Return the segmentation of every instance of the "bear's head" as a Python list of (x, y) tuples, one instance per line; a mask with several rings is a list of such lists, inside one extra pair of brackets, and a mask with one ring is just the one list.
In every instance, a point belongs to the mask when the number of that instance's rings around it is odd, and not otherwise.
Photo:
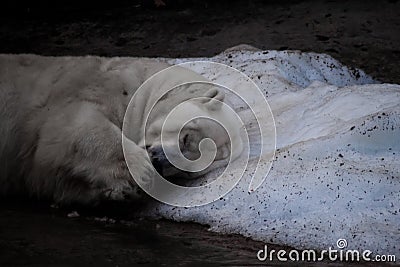
[(140, 143), (147, 151), (153, 165), (163, 177), (191, 178), (200, 176), (216, 168), (226, 165), (229, 161), (237, 158), (242, 151), (243, 147), (241, 135), (242, 126), (238, 122), (237, 115), (229, 105), (224, 103), (225, 93), (219, 88), (202, 83), (183, 86), (174, 92), (163, 97), (155, 107), (154, 116), (150, 116), (146, 127), (146, 136)]

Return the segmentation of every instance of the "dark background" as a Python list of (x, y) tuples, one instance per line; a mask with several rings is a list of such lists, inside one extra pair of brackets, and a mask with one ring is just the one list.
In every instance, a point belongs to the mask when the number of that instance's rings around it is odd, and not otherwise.
[[(245, 43), (263, 49), (315, 51), (329, 54), (349, 66), (361, 68), (374, 77), (384, 82), (400, 83), (400, 2), (396, 0), (378, 1), (306, 1), (272, 0), (222, 1), (165, 0), (166, 6), (156, 7), (153, 1), (125, 1), (91, 2), (63, 1), (35, 1), (28, 5), (21, 1), (4, 1), (0, 10), (0, 53), (31, 53), (56, 56), (65, 55), (81, 56), (90, 54), (103, 56), (178, 57), (212, 56), (230, 47)], [(50, 209), (50, 204), (21, 201), (0, 202), (0, 266), (26, 265), (33, 266), (61, 266), (82, 265), (116, 266), (151, 265), (166, 263), (173, 265), (213, 264), (218, 266), (224, 264), (231, 265), (258, 264), (256, 253), (265, 244), (235, 235), (220, 235), (207, 231), (207, 227), (194, 224), (143, 220), (125, 215), (115, 215), (107, 209), (88, 214), (80, 210), (81, 217), (71, 218), (67, 216), (73, 209)]]
[(187, 57), (198, 56), (212, 56), (232, 46), (244, 43), (252, 45), (261, 49), (294, 50), (311, 51), (329, 54), (348, 65), (361, 68), (374, 77), (386, 82), (400, 83), (398, 63), (400, 59), (400, 2), (396, 0), (371, 1), (367, 0), (351, 1), (330, 0), (320, 1), (271, 0), (267, 1), (257, 0), (222, 0), (218, 1), (164, 0), (167, 6), (155, 7), (153, 0), (111, 1), (104, 2), (66, 1), (35, 1), (28, 5), (21, 2), (7, 0), (0, 12), (0, 53), (33, 53), (45, 55), (84, 55), (91, 54), (105, 56)]

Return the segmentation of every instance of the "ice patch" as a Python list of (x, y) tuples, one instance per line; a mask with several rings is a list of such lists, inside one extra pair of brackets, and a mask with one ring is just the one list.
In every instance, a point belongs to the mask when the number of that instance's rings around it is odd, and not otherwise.
[[(400, 255), (400, 89), (400, 85), (380, 84), (360, 70), (347, 68), (328, 55), (295, 51), (250, 51), (232, 50), (211, 58), (159, 59), (173, 64), (195, 60), (209, 60), (229, 65), (245, 73), (257, 84), (267, 97), (276, 121), (277, 133), (277, 153), (271, 172), (262, 186), (254, 193), (248, 193), (247, 188), (250, 178), (248, 173), (232, 191), (220, 200), (206, 206), (193, 208), (178, 208), (156, 203), (148, 214), (152, 216), (163, 217), (179, 221), (193, 221), (210, 225), (211, 230), (226, 233), (238, 233), (262, 241), (302, 248), (326, 249), (330, 247), (336, 248), (336, 242), (340, 237), (347, 240), (349, 249), (368, 249), (375, 253)], [(216, 73), (211, 70), (196, 70), (212, 80), (230, 82), (228, 78), (224, 79), (224, 73)]]

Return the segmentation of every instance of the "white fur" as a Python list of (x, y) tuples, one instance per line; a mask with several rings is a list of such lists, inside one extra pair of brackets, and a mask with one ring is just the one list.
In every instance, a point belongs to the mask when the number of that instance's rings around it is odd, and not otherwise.
[[(29, 55), (0, 55), (0, 121), (0, 194), (29, 194), (63, 203), (96, 203), (103, 199), (123, 200), (136, 197), (140, 194), (127, 169), (121, 146), (121, 129), (125, 110), (131, 97), (138, 87), (150, 76), (166, 67), (166, 64), (147, 59), (84, 57), (79, 58), (65, 57), (45, 57)], [(151, 180), (154, 171), (145, 155), (146, 151), (137, 145), (141, 137), (137, 136), (138, 130), (143, 124), (142, 111), (139, 106), (135, 115), (138, 119), (138, 129), (134, 129), (130, 144), (132, 152), (128, 159), (134, 164), (136, 173), (143, 179)], [(163, 116), (162, 107), (189, 97), (188, 93), (181, 99), (173, 95), (159, 107), (158, 115)], [(154, 92), (150, 91), (142, 97), (141, 106), (146, 108), (146, 102)]]

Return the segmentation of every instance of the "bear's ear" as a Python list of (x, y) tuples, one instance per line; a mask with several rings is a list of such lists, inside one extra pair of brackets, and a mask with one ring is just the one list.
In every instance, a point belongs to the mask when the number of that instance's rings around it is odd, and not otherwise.
[(215, 88), (212, 88), (208, 90), (204, 95), (205, 98), (202, 101), (202, 102), (205, 106), (211, 110), (217, 110), (221, 108), (223, 102), (225, 97), (225, 93), (222, 91)]

